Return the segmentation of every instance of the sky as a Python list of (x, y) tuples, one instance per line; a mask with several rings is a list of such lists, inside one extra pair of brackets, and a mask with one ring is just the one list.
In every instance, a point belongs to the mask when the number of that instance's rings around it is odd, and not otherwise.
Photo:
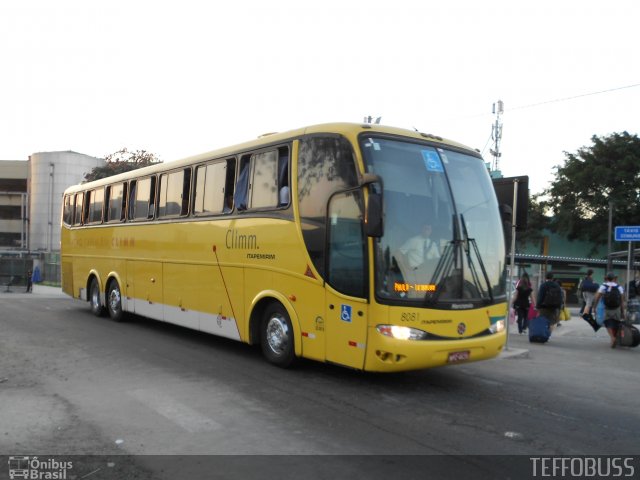
[(500, 169), (505, 176), (529, 175), (531, 193), (540, 193), (554, 178), (555, 166), (563, 164), (566, 153), (591, 145), (592, 135), (602, 137), (618, 132), (640, 133), (639, 1), (635, 0), (539, 0), (533, 3), (504, 0), (319, 0), (235, 0), (231, 2), (196, 0), (23, 0), (0, 2), (0, 160), (21, 160), (36, 152), (70, 150), (101, 158), (122, 148), (150, 151), (166, 162), (249, 140), (262, 134), (333, 121), (361, 122), (365, 116), (383, 117), (380, 123), (444, 136), (480, 150), (487, 161), (491, 161), (492, 104), (503, 101)]

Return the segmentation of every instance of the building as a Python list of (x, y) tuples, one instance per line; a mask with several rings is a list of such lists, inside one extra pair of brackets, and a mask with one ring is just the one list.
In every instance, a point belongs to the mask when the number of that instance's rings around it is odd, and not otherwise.
[(0, 161), (0, 285), (8, 289), (11, 285), (24, 284), (28, 270), (39, 271), (41, 279), (55, 282), (59, 282), (60, 223), (63, 191), (69, 186), (81, 182), (86, 174), (95, 167), (104, 165), (105, 160), (70, 151), (62, 152), (42, 152), (32, 154), (28, 160)]
[(27, 193), (28, 161), (1, 161), (0, 166), (0, 249), (27, 249), (27, 236), (28, 226), (26, 221), (27, 215)]
[(33, 251), (60, 252), (60, 223), (63, 192), (67, 187), (81, 182), (85, 174), (89, 172), (95, 167), (104, 165), (105, 160), (70, 151), (64, 152), (45, 152), (32, 154), (29, 158), (29, 174), (28, 178), (29, 194), (29, 235), (28, 250)]

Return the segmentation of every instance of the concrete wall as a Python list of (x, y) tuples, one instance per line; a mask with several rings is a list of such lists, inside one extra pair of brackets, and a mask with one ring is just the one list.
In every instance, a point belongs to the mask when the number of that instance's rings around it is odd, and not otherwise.
[(12, 161), (8, 160), (3, 160), (5, 161), (0, 161), (0, 182), (4, 179), (22, 179), (26, 180), (28, 173), (28, 162), (23, 160)]
[(19, 161), (0, 161), (0, 249), (26, 249), (27, 237), (27, 224), (26, 219), (28, 162), (24, 160)]
[(29, 159), (29, 176), (28, 181), (30, 202), (29, 209), (30, 213), (29, 250), (60, 251), (60, 224), (63, 192), (69, 186), (80, 183), (83, 179), (85, 174), (91, 171), (94, 167), (104, 165), (105, 161), (102, 159), (70, 151), (64, 152), (44, 152), (32, 154)]

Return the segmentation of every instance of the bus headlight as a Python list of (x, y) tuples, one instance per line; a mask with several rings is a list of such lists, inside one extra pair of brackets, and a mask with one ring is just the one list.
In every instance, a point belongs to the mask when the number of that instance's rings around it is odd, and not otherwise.
[(427, 338), (428, 334), (421, 330), (413, 328), (400, 326), (388, 325), (378, 325), (376, 328), (378, 332), (385, 336), (397, 339), (404, 340), (422, 340)]
[(499, 320), (490, 326), (489, 330), (493, 333), (497, 333), (503, 331), (505, 328), (505, 321), (503, 320)]

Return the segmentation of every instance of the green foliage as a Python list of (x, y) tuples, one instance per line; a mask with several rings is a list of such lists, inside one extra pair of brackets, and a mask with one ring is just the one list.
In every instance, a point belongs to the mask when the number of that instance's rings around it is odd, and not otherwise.
[(581, 148), (575, 153), (565, 152), (566, 159), (564, 165), (555, 167), (557, 171), (555, 180), (545, 194), (547, 199), (544, 203), (551, 211), (555, 217), (551, 225), (554, 230), (572, 240), (578, 239), (589, 241), (596, 245), (605, 245), (608, 239), (608, 230), (609, 202), (613, 201), (613, 225), (640, 225), (640, 211), (638, 207), (640, 199), (640, 140), (637, 135), (631, 135), (626, 132), (615, 133), (607, 137), (592, 136), (593, 145)]
[(143, 150), (137, 150), (133, 152), (129, 152), (125, 147), (116, 152), (105, 156), (106, 164), (100, 167), (94, 167), (90, 172), (85, 174), (83, 182), (87, 182), (111, 176), (162, 162), (154, 154)]
[(542, 198), (542, 194), (532, 196), (529, 200), (529, 207), (528, 212), (527, 227), (524, 232), (519, 232), (516, 238), (517, 243), (517, 247), (516, 251), (520, 251), (524, 249), (527, 244), (540, 244), (544, 236), (544, 230), (552, 228), (553, 219), (546, 214), (548, 210), (548, 206)]

